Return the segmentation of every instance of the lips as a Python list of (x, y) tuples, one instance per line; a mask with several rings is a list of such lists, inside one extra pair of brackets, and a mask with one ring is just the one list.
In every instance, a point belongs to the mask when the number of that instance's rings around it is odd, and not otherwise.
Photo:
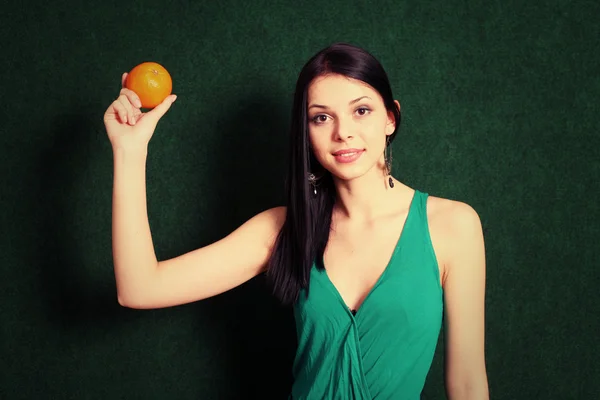
[(344, 149), (333, 153), (334, 156), (346, 155), (361, 152), (365, 150), (363, 149), (358, 149), (352, 148), (354, 149)]
[(334, 153), (335, 160), (340, 163), (351, 163), (357, 160), (364, 153), (365, 149), (343, 149), (345, 150), (340, 150)]

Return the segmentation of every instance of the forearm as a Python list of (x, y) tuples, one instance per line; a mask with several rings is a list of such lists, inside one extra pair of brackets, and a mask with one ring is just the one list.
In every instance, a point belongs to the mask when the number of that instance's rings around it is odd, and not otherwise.
[(119, 302), (124, 305), (132, 305), (148, 286), (151, 277), (158, 264), (152, 240), (147, 212), (146, 195), (146, 151), (126, 151), (115, 148), (114, 156), (112, 231), (113, 259)]

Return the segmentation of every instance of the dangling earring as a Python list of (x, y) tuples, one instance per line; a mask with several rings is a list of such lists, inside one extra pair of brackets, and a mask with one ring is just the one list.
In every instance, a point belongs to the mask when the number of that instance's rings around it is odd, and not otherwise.
[[(390, 138), (386, 139), (386, 146), (384, 150), (384, 157), (385, 161), (386, 173), (388, 176), (388, 181), (390, 188), (394, 188), (394, 184), (393, 180), (391, 176), (392, 162), (392, 149), (390, 145), (389, 139)], [(388, 146), (389, 148), (389, 158), (387, 154), (388, 152)]]
[(317, 194), (317, 188), (318, 184), (317, 183), (318, 179), (313, 173), (309, 173), (308, 177), (308, 181), (309, 183), (312, 187), (314, 196), (318, 195)]

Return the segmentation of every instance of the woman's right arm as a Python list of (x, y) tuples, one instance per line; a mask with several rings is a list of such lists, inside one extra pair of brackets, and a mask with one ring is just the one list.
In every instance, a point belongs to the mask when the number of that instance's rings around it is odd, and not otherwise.
[(278, 207), (264, 211), (251, 218), (227, 236), (214, 243), (171, 259), (158, 262), (155, 253), (147, 213), (146, 190), (146, 168), (147, 146), (158, 122), (170, 107), (175, 98), (168, 98), (154, 109), (144, 114), (135, 106), (138, 99), (134, 92), (123, 88), (119, 97), (107, 110), (104, 117), (106, 129), (113, 148), (114, 164), (112, 233), (114, 267), (119, 304), (132, 308), (162, 308), (192, 302), (222, 293), (247, 281), (264, 270), (278, 234), (285, 219), (285, 207)]

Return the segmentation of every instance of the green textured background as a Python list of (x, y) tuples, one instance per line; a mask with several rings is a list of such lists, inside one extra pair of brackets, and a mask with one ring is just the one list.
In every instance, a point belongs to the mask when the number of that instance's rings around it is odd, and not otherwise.
[[(308, 2), (260, 1), (187, 2), (183, 1), (85, 2), (70, 0), (5, 6), (0, 16), (2, 99), (0, 110), (1, 164), (0, 399), (207, 399), (284, 398), (290, 385), (290, 366), (296, 345), (291, 312), (278, 306), (258, 278), (241, 287), (206, 301), (163, 310), (128, 310), (117, 305), (111, 255), (112, 154), (101, 117), (118, 93), (121, 73), (144, 61), (158, 61), (171, 71), (178, 100), (160, 124), (150, 146), (148, 164), (149, 217), (158, 258), (169, 258), (219, 239), (257, 212), (282, 203), (289, 116), (295, 79), (302, 65), (313, 53), (335, 41), (348, 41), (367, 48), (384, 64), (403, 109), (404, 123), (394, 145), (394, 173), (400, 180), (430, 194), (468, 202), (479, 212), (485, 231), (488, 267), (487, 316), (487, 363), (492, 399), (588, 399), (600, 397), (599, 336), (600, 275), (598, 266), (600, 153), (599, 148), (600, 38), (598, 1), (549, 0), (539, 5), (519, 0), (478, 2), (454, 1)], [(443, 399), (443, 348), (440, 343), (423, 398)]]

